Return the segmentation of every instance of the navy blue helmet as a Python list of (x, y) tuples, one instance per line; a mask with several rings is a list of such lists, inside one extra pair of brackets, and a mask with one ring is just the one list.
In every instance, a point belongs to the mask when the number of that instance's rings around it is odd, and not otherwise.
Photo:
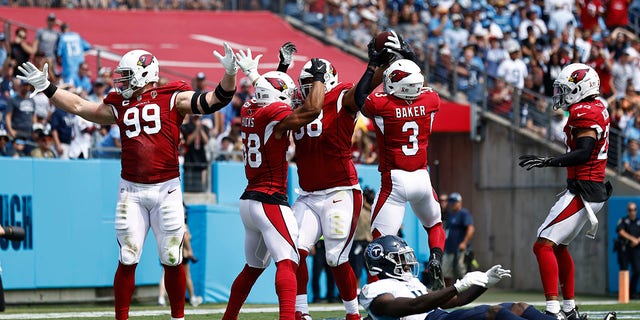
[(414, 251), (403, 239), (394, 235), (386, 235), (372, 241), (367, 247), (365, 251), (365, 261), (370, 275), (382, 278), (394, 278), (400, 280), (409, 280), (418, 275), (419, 267)]

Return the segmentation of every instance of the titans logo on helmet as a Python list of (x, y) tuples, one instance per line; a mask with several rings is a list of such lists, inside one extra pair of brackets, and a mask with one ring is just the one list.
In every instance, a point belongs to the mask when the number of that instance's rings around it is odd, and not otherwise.
[(149, 66), (153, 60), (154, 59), (153, 55), (149, 54), (143, 54), (145, 55), (141, 55), (138, 60), (137, 65), (143, 67), (143, 68)]
[(393, 82), (397, 82), (411, 75), (410, 73), (400, 70), (395, 70), (389, 74), (389, 79)]
[(383, 247), (381, 244), (375, 243), (377, 244), (374, 244), (369, 247), (369, 251), (367, 253), (372, 259), (377, 260), (381, 259), (383, 254)]
[(580, 70), (575, 70), (571, 75), (568, 81), (576, 84), (584, 79), (588, 71), (588, 69), (578, 69)]

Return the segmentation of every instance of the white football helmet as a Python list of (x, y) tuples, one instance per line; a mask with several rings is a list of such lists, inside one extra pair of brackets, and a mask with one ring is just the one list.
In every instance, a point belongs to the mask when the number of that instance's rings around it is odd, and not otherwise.
[(144, 50), (133, 50), (124, 54), (114, 72), (121, 75), (120, 77), (114, 80), (116, 90), (126, 99), (131, 98), (135, 92), (152, 82), (157, 82), (159, 79), (159, 65), (155, 56)]
[[(311, 60), (308, 60), (302, 68), (300, 75), (298, 80), (303, 99), (305, 99), (309, 93), (312, 86), (313, 79), (313, 75), (305, 70), (311, 67)], [(327, 71), (324, 76), (326, 92), (332, 90), (338, 83), (338, 75), (336, 70), (332, 64), (328, 60), (320, 59), (326, 66)]]
[(294, 81), (285, 73), (278, 71), (271, 71), (262, 75), (256, 82), (254, 86), (255, 88), (255, 98), (258, 105), (264, 106), (277, 101), (286, 103), (288, 105), (292, 105), (292, 97), (296, 89)]
[(553, 84), (554, 92), (552, 100), (553, 102), (553, 109), (557, 110), (561, 108), (566, 110), (572, 105), (583, 100), (587, 97), (600, 94), (600, 80), (598, 75), (594, 69), (587, 65), (580, 63), (573, 63), (563, 68)]
[(383, 84), (384, 92), (399, 98), (411, 100), (416, 98), (419, 96), (423, 86), (424, 81), (424, 77), (418, 65), (411, 60), (401, 59), (392, 63), (383, 73)]

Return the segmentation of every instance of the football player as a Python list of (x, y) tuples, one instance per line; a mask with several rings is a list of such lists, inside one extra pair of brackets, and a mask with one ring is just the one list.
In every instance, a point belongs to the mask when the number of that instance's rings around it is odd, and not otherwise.
[[(357, 298), (358, 282), (348, 260), (363, 200), (356, 170), (351, 155), (352, 138), (359, 110), (354, 99), (355, 88), (353, 84), (340, 82), (337, 71), (329, 61), (320, 59), (328, 66), (324, 75), (326, 91), (321, 113), (315, 120), (293, 133), (296, 150), (298, 176), (301, 192), (293, 207), (299, 230), (298, 247), (300, 255), (300, 265), (297, 272), (298, 290), (296, 301), (296, 319), (310, 319), (307, 293), (308, 273), (306, 258), (316, 243), (323, 237), (326, 250), (326, 258), (345, 308), (347, 320), (360, 319)], [(298, 77), (302, 101), (307, 98), (314, 76), (305, 70), (312, 64), (308, 61)], [(389, 47), (393, 40), (387, 38)], [(378, 85), (373, 81), (372, 86)]]
[(312, 75), (313, 82), (308, 97), (302, 106), (293, 110), (291, 106), (293, 93), (296, 89), (295, 83), (287, 74), (279, 71), (270, 71), (261, 76), (257, 73), (259, 55), (253, 58), (249, 48), (246, 52), (241, 51), (237, 53), (238, 64), (245, 74), (254, 82), (255, 92), (255, 99), (247, 102), (241, 109), (242, 127), (241, 132), (245, 168), (248, 184), (240, 199), (240, 213), (245, 230), (245, 248), (246, 264), (233, 283), (230, 298), (223, 317), (224, 320), (237, 319), (241, 307), (255, 282), (268, 265), (271, 257), (276, 263), (275, 286), (279, 301), (280, 319), (294, 320), (295, 316), (296, 275), (299, 259), (297, 246), (298, 228), (295, 218), (287, 200), (287, 182), (288, 166), (286, 155), (289, 144), (289, 131), (295, 131), (317, 118), (320, 113), (324, 98), (327, 65), (319, 59), (313, 59), (304, 71)]
[[(567, 247), (589, 220), (591, 226), (586, 236), (594, 239), (598, 223), (595, 213), (601, 210), (611, 193), (611, 184), (604, 182), (609, 144), (609, 132), (610, 120), (607, 108), (598, 98), (600, 91), (600, 80), (598, 74), (589, 66), (576, 62), (563, 68), (554, 82), (553, 109), (569, 110), (569, 118), (564, 128), (567, 153), (556, 157), (544, 157), (532, 155), (522, 155), (518, 164), (528, 170), (538, 167), (567, 167), (567, 187), (550, 211), (544, 222), (537, 231), (537, 240), (534, 245), (533, 250), (537, 259), (546, 301), (546, 312), (561, 319), (583, 319), (575, 309), (574, 276), (574, 264)], [(563, 303), (561, 308), (558, 298), (558, 280), (562, 289)]]
[(123, 55), (115, 70), (120, 77), (115, 79), (116, 87), (101, 103), (90, 102), (69, 91), (58, 88), (48, 80), (48, 65), (41, 71), (28, 61), (21, 65), (19, 79), (29, 82), (35, 89), (32, 95), (42, 91), (55, 106), (93, 122), (104, 124), (117, 124), (122, 137), (121, 178), (115, 216), (115, 227), (119, 248), (119, 262), (114, 281), (115, 307), (116, 320), (127, 320), (131, 300), (135, 287), (135, 272), (149, 228), (154, 232), (161, 262), (165, 271), (166, 287), (170, 302), (172, 319), (184, 319), (185, 276), (182, 261), (182, 242), (184, 231), (184, 213), (177, 148), (180, 143), (180, 126), (186, 114), (210, 114), (227, 105), (234, 95), (237, 69), (233, 52), (230, 46), (224, 43), (225, 55), (213, 52), (226, 70), (215, 91), (196, 94), (186, 82), (178, 81), (162, 86), (157, 85), (159, 78), (159, 63), (155, 56), (145, 50), (132, 50)]
[(439, 109), (440, 101), (439, 95), (431, 88), (423, 86), (425, 79), (415, 60), (415, 55), (404, 41), (400, 40), (400, 52), (411, 59), (399, 59), (390, 64), (382, 73), (383, 90), (371, 93), (369, 82), (381, 65), (379, 54), (369, 50), (369, 66), (357, 85), (356, 102), (362, 113), (374, 122), (379, 152), (379, 164), (378, 168), (381, 173), (381, 186), (372, 207), (372, 231), (374, 239), (384, 235), (396, 235), (402, 224), (406, 203), (408, 202), (428, 234), (430, 253), (428, 272), (431, 289), (438, 289), (444, 287), (441, 266), (445, 237), (441, 219), (441, 208), (427, 169), (427, 146), (435, 115)]
[[(464, 306), (473, 301), (491, 287), (498, 283), (501, 279), (511, 277), (510, 270), (503, 269), (500, 265), (496, 265), (485, 272), (476, 271), (468, 273), (452, 286), (435, 291), (428, 290), (417, 278), (419, 264), (416, 259), (413, 249), (406, 244), (404, 240), (394, 235), (387, 235), (379, 238), (370, 243), (365, 251), (365, 256), (367, 268), (371, 274), (377, 275), (380, 279), (363, 287), (359, 296), (359, 300), (372, 319), (434, 320), (520, 320), (524, 319), (537, 320), (552, 320), (556, 318), (542, 313), (532, 306), (522, 302), (493, 305), (480, 305), (469, 308), (460, 308), (449, 312), (442, 309)], [(616, 313), (610, 312), (605, 316), (604, 320), (616, 320)]]

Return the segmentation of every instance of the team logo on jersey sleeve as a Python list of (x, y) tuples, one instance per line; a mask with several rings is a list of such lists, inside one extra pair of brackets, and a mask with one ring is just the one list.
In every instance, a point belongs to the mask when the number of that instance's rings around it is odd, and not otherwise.
[(405, 78), (410, 75), (412, 75), (410, 73), (400, 70), (395, 70), (389, 74), (389, 79), (393, 82), (397, 82)]
[(571, 75), (568, 80), (569, 82), (576, 83), (576, 84), (584, 79), (588, 71), (588, 69), (578, 69), (580, 70), (575, 70)]
[(153, 60), (154, 58), (154, 56), (150, 54), (143, 54), (145, 55), (141, 55), (138, 60), (137, 65), (143, 67), (143, 68), (149, 66)]

